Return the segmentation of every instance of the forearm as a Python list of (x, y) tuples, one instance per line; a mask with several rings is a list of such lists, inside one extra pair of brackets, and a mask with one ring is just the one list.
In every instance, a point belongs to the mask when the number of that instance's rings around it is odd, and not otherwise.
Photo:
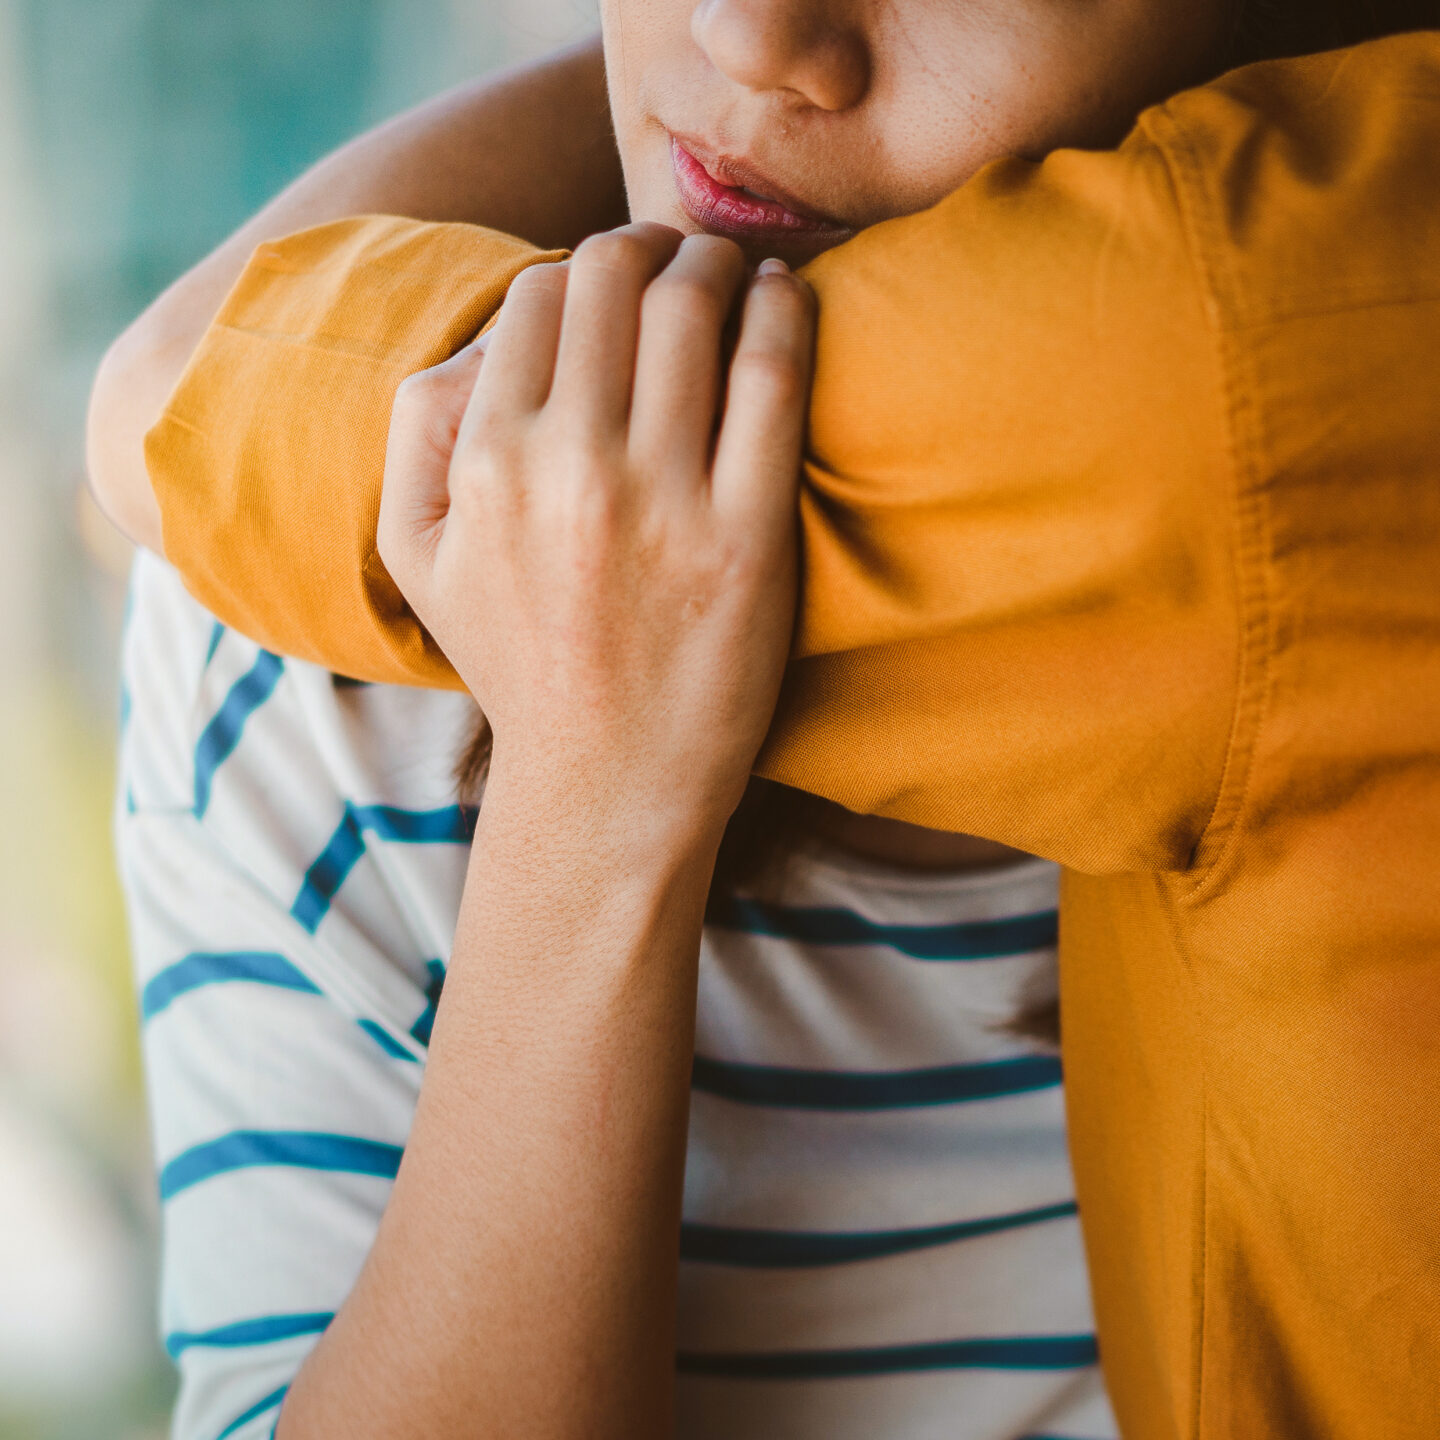
[[(280, 1439), (497, 1436), (557, 1440), (656, 1440), (674, 1433), (671, 1399), (679, 1232), (700, 932), (716, 852), (775, 704), (794, 615), (796, 477), (814, 324), (807, 293), (781, 270), (747, 280), (742, 253), (727, 242), (636, 224), (580, 246), (570, 267), (532, 267), (511, 290), (450, 454), (435, 446), (433, 425), (449, 384), (434, 372), (407, 382), (394, 408), (379, 546), (384, 560), (485, 711), (495, 740), (451, 966), (417, 1112), (390, 1204), (359, 1282), (285, 1399)], [(742, 313), (729, 373), (720, 371), (720, 340), (737, 299)], [(634, 365), (595, 366), (586, 345), (599, 336)], [(727, 404), (714, 425), (722, 374)]]
[(415, 1122), (389, 1207), (365, 1268), (351, 1296), (289, 1391), (279, 1440), (319, 1437), (577, 1437), (634, 1440), (669, 1434), (678, 1233), (700, 926), (716, 836), (635, 840), (643, 825), (591, 824), (571, 785), (545, 802), (532, 783), (512, 785), (497, 763), (480, 821), (457, 936)]
[(608, 118), (598, 39), (535, 65), (461, 87), (366, 134), (319, 163), (156, 300), (117, 340), (101, 365), (92, 396), (87, 439), (90, 478), (103, 507), (132, 538), (158, 551), (161, 547), (159, 519), (145, 470), (143, 443), (206, 329), (257, 245), (326, 221), (356, 214), (378, 213), (483, 224), (549, 246), (565, 246), (623, 219), (623, 189)]

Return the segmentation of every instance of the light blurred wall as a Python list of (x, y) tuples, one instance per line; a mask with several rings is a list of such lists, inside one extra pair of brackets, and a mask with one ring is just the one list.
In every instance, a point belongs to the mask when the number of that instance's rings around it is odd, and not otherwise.
[(89, 380), (106, 344), (162, 288), (312, 160), (370, 123), (468, 76), (569, 40), (594, 25), (590, 0), (0, 0), (0, 1440), (136, 1440), (163, 1435), (171, 1380), (153, 1335), (154, 1209), (124, 930), (108, 840), (118, 641), (129, 552), (83, 494), (82, 421)]

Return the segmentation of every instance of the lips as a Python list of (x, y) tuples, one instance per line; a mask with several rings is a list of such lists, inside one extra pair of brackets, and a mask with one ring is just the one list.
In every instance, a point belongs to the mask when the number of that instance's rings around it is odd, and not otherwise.
[(809, 242), (805, 248), (823, 248), (850, 236), (850, 229), (837, 221), (805, 210), (789, 197), (768, 188), (762, 177), (748, 172), (743, 163), (713, 159), (703, 162), (681, 140), (671, 137), (671, 152), (678, 197), (689, 217), (705, 231), (744, 241)]

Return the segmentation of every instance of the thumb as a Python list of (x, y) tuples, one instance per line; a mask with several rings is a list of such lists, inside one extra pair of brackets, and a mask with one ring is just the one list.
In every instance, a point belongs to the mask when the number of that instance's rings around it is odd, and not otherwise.
[(488, 335), (482, 336), (440, 364), (409, 377), (398, 388), (392, 409), (376, 540), (381, 559), (404, 592), (417, 583), (443, 533), (449, 509), (449, 471), (459, 429), (482, 365)]

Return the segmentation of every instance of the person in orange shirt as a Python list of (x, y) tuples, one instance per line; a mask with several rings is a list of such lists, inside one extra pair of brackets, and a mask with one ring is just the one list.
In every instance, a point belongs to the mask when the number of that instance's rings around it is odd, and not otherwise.
[[(1440, 192), (1440, 42), (1421, 36), (1234, 74), (1150, 111), (1119, 150), (1001, 163), (922, 214), (873, 229), (806, 268), (822, 312), (803, 504), (806, 583), (795, 657), (759, 769), (860, 811), (987, 837), (1065, 862), (1065, 1043), (1075, 1149), (1108, 1373), (1126, 1435), (1422, 1436), (1436, 1415), (1435, 1068), (1439, 904), (1428, 858), (1440, 818), (1436, 440), (1435, 198)], [(370, 560), (384, 395), (429, 344), (450, 348), (486, 316), (483, 299), (457, 323), (460, 296), (539, 257), (471, 234), (365, 222), (329, 227), (259, 253), (204, 344), (150, 444), (169, 552), (214, 609), (349, 673), (444, 682), (448, 671)], [(252, 423), (253, 396), (294, 393), (379, 411), (339, 436), (308, 495), (280, 461), (317, 452), (313, 414)], [(300, 525), (335, 504), (333, 482), (372, 487), (354, 528)], [(358, 350), (376, 363), (353, 380), (334, 357)], [(446, 291), (448, 262), (469, 255), (471, 267)]]

